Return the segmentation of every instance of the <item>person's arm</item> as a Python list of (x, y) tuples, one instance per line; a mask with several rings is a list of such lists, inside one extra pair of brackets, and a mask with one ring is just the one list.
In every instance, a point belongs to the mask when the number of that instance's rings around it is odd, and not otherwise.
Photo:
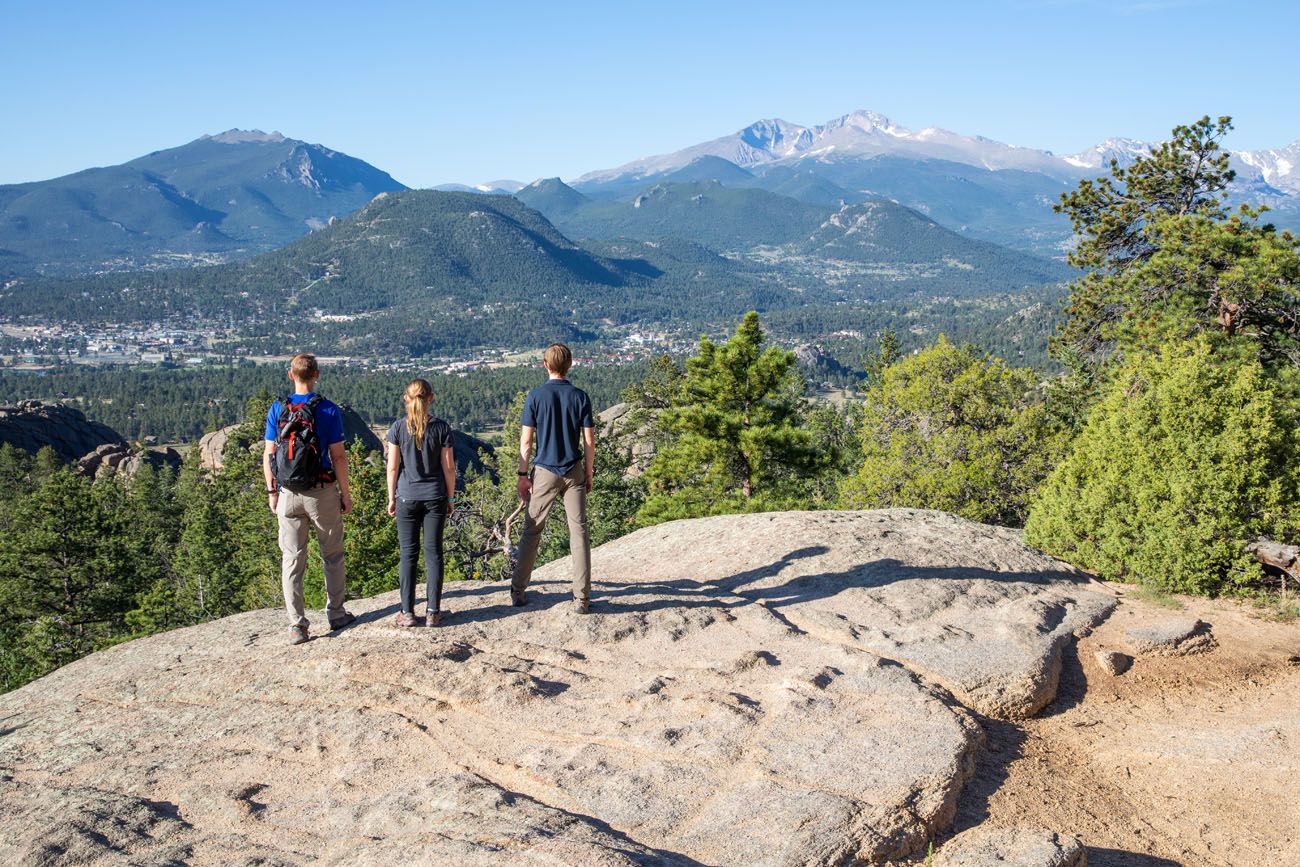
[(386, 446), (387, 450), (387, 467), (386, 471), (388, 500), (387, 511), (390, 516), (396, 516), (396, 488), (401, 465), (401, 452), (398, 443), (388, 442)]
[(453, 448), (445, 447), (441, 449), (441, 461), (447, 499), (447, 514), (450, 515), (454, 510), (454, 499), (457, 471), (454, 452)]
[(591, 493), (593, 485), (594, 476), (595, 432), (594, 427), (584, 427), (583, 431), (584, 441), (585, 483), (585, 489), (587, 493)]
[(528, 499), (531, 494), (532, 483), (527, 474), (529, 467), (534, 436), (535, 432), (533, 427), (525, 425), (521, 427), (518, 472), (518, 482), (517, 489), (520, 499)]
[(278, 486), (275, 480), (272, 465), (274, 455), (277, 447), (275, 441), (266, 439), (262, 463), (265, 484), (268, 495), (268, 505), (271, 512), (276, 514), (278, 503), (279, 493)]
[(348, 461), (345, 444), (341, 442), (336, 442), (329, 446), (331, 460), (335, 476), (338, 482), (342, 505), (341, 514), (346, 515), (352, 511), (353, 503), (350, 490)]

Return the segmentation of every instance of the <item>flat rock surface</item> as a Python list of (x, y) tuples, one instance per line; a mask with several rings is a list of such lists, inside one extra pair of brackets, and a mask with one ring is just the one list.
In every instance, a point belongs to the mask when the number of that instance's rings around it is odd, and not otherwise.
[(935, 861), (935, 867), (991, 867), (998, 864), (1007, 867), (1087, 867), (1087, 853), (1082, 844), (1073, 837), (1038, 828), (1009, 828), (979, 827), (960, 834), (944, 845)]
[(347, 629), (290, 648), (282, 611), (259, 611), (123, 644), (0, 697), (0, 863), (48, 860), (215, 863), (712, 864), (776, 865), (870, 863), (914, 853), (951, 821), (982, 736), (973, 710), (1023, 716), (1051, 698), (1067, 634), (1105, 616), (1113, 602), (1068, 568), (1021, 545), (1016, 534), (934, 512), (893, 511), (732, 516), (660, 525), (595, 549), (595, 612), (583, 618), (566, 607), (567, 560), (538, 570), (527, 609), (511, 608), (504, 584), (452, 584), (445, 597), (452, 614), (438, 630), (394, 627), (395, 593), (349, 603), (360, 619)]
[(1152, 625), (1128, 630), (1125, 634), (1125, 641), (1135, 653), (1177, 656), (1205, 652), (1216, 647), (1209, 623), (1193, 618), (1173, 618)]

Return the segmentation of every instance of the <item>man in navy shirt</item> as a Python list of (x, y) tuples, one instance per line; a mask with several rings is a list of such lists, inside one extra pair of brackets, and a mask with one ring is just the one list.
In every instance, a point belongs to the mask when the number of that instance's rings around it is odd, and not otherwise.
[[(551, 508), (558, 496), (562, 498), (569, 526), (573, 573), (574, 608), (581, 614), (588, 613), (590, 601), (590, 541), (587, 524), (586, 497), (592, 488), (595, 440), (592, 407), (587, 394), (570, 383), (566, 377), (573, 361), (569, 347), (556, 343), (547, 348), (543, 362), (549, 374), (549, 381), (528, 393), (522, 414), (518, 474), (518, 494), (528, 505), (512, 587), (512, 603), (518, 607), (526, 604), (525, 592), (533, 570), (541, 534)], [(529, 467), (534, 439), (538, 448), (530, 478)]]
[[(279, 529), (278, 538), (282, 554), (282, 588), (290, 623), (290, 644), (301, 644), (309, 639), (309, 622), (304, 612), (303, 582), (307, 561), (309, 527), (315, 530), (323, 561), (327, 596), (327, 617), (331, 631), (346, 626), (356, 618), (344, 608), (346, 589), (343, 538), (343, 516), (352, 510), (347, 459), (341, 411), (333, 402), (323, 399), (317, 404), (314, 414), (316, 434), (322, 447), (321, 462), (324, 474), (317, 485), (303, 490), (280, 489), (273, 468), (280, 417), (284, 409), (280, 400), (273, 403), (266, 419), (263, 464), (269, 508), (277, 516)], [(295, 406), (312, 401), (320, 374), (314, 355), (302, 353), (290, 360), (289, 376), (295, 392), (286, 399)]]

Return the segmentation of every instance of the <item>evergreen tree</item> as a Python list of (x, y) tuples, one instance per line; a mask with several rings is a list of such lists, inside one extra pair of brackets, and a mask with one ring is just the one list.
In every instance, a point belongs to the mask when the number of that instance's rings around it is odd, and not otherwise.
[(1001, 359), (985, 357), (970, 346), (956, 347), (941, 335), (935, 346), (891, 366), (867, 393), (861, 425), (862, 464), (842, 487), (841, 506), (847, 508), (915, 507), (945, 510), (976, 521), (1019, 526), (1023, 521), (1029, 495), (1063, 452), (1064, 437), (1053, 430), (1037, 388), (1037, 377), (1030, 371), (1010, 368)]
[(885, 370), (898, 361), (901, 355), (901, 345), (896, 332), (891, 327), (887, 327), (879, 333), (875, 348), (866, 352), (864, 356), (865, 381), (868, 386), (872, 385), (879, 381)]
[(798, 504), (799, 481), (818, 465), (808, 432), (802, 428), (803, 388), (792, 353), (773, 347), (763, 348), (764, 337), (756, 312), (746, 314), (732, 338), (720, 347), (702, 336), (697, 354), (687, 361), (686, 374), (661, 419), (674, 438), (657, 453), (646, 474), (649, 491), (637, 519), (645, 525), (677, 518), (787, 507)]
[(1226, 116), (1213, 123), (1206, 117), (1189, 126), (1176, 127), (1170, 140), (1126, 169), (1112, 161), (1110, 177), (1082, 181), (1076, 190), (1063, 196), (1057, 210), (1068, 215), (1080, 240), (1069, 261), (1087, 272), (1071, 285), (1066, 321), (1054, 346), (1059, 353), (1067, 346), (1097, 361), (1117, 351), (1149, 350), (1164, 342), (1206, 334), (1213, 340), (1231, 343), (1271, 364), (1282, 359), (1300, 365), (1300, 241), (1258, 221), (1261, 210), (1244, 207), (1230, 216), (1225, 207), (1226, 188), (1234, 175), (1219, 142), (1233, 126)]
[(0, 673), (9, 689), (106, 645), (124, 631), (124, 616), (136, 595), (147, 586), (146, 577), (132, 545), (132, 529), (122, 507), (123, 493), (115, 478), (94, 485), (68, 468), (61, 468), (46, 478), (36, 491), (20, 500), (14, 511), (12, 528), (0, 541), (0, 612)]
[(395, 520), (387, 514), (387, 488), (385, 464), (381, 454), (366, 450), (358, 440), (348, 448), (350, 488), (354, 504), (353, 512), (346, 519), (344, 543), (349, 595), (368, 596), (396, 589), (398, 584), (399, 551)]

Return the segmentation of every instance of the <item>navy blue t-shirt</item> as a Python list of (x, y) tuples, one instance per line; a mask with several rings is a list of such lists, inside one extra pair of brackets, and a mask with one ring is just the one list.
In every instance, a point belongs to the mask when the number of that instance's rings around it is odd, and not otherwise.
[[(342, 416), (338, 406), (327, 399), (322, 399), (315, 411), (316, 432), (323, 447), (323, 456), (322, 463), (324, 470), (331, 471), (333, 466), (328, 446), (345, 441)], [(276, 441), (280, 416), (283, 410), (281, 400), (276, 400), (269, 409), (265, 429), (265, 439), (272, 442)], [(316, 394), (312, 392), (305, 394), (293, 394), (288, 399), (295, 405), (299, 405), (310, 400)]]
[(533, 464), (560, 475), (568, 473), (583, 456), (581, 445), (582, 429), (594, 427), (591, 403), (587, 394), (564, 379), (551, 379), (528, 393), (521, 416), (521, 425), (535, 428), (537, 449)]

